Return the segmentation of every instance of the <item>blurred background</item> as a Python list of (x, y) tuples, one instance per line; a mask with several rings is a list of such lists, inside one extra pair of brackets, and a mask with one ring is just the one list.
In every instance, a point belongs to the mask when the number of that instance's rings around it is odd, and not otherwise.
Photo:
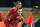
[(0, 9), (2, 12), (3, 17), (4, 19), (7, 15), (7, 14), (12, 7), (14, 7), (13, 2), (19, 1), (23, 2), (22, 3), (23, 14), (25, 18), (25, 20), (28, 18), (30, 13), (32, 12), (33, 20), (35, 20), (40, 17), (40, 0), (0, 0)]
[(22, 7), (30, 8), (31, 7), (35, 7), (35, 6), (39, 8), (40, 8), (40, 0), (0, 0), (0, 7), (13, 7), (13, 2), (20, 1), (21, 1), (23, 6)]

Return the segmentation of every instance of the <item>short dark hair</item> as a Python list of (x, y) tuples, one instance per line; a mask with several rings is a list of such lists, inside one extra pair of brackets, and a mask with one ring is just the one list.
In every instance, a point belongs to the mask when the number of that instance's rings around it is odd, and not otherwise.
[(14, 2), (12, 3), (16, 3), (15, 6), (20, 2), (22, 1), (16, 1), (18, 2)]
[(16, 5), (20, 2), (22, 1), (18, 1), (17, 0)]

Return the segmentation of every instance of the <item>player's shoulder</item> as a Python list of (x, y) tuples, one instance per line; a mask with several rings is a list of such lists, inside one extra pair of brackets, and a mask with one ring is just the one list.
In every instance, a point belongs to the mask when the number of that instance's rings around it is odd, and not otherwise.
[(11, 8), (14, 9), (15, 9), (15, 7)]

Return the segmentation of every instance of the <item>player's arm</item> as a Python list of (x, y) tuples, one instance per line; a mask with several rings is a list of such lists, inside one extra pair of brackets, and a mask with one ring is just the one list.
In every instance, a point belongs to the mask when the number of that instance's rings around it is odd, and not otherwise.
[(8, 20), (9, 20), (10, 23), (14, 18), (15, 15), (14, 14), (10, 16)]

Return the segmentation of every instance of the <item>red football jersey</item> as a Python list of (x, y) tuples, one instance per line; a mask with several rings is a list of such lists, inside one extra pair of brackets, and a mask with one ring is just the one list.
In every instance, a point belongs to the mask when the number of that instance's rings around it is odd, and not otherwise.
[(14, 12), (18, 9), (15, 7), (13, 7), (8, 13), (5, 19), (4, 20), (9, 17), (13, 14), (17, 12)]

